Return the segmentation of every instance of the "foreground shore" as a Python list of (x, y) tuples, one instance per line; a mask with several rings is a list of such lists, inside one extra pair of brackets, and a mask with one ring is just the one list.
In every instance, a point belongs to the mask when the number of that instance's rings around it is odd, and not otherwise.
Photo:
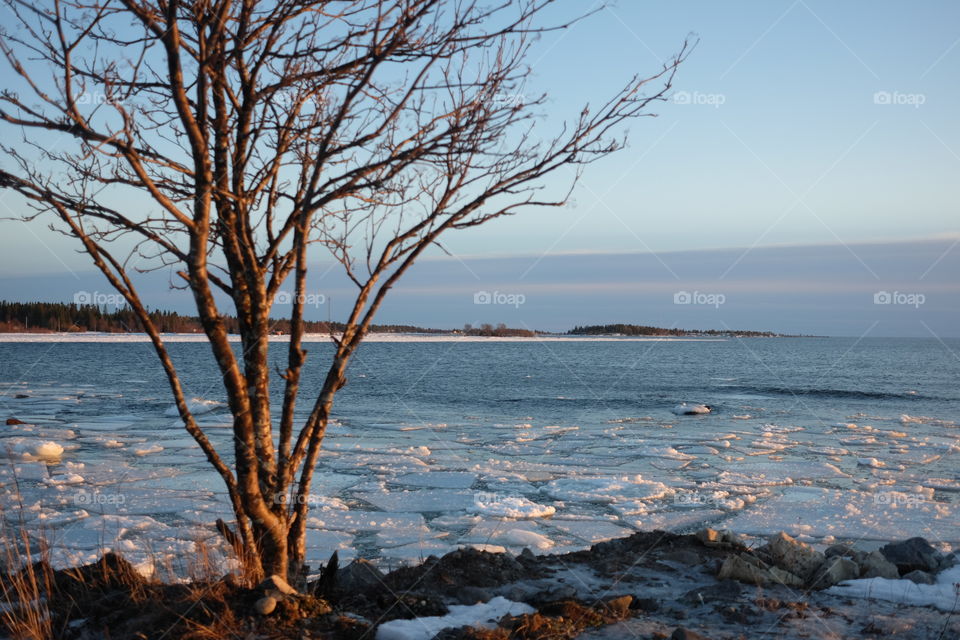
[[(933, 599), (926, 607), (916, 595), (960, 589), (960, 571), (954, 555), (935, 550), (919, 538), (888, 545), (879, 552), (868, 553), (848, 544), (836, 544), (822, 553), (781, 533), (759, 548), (747, 549), (736, 535), (707, 529), (690, 536), (657, 531), (643, 532), (568, 554), (537, 556), (527, 551), (517, 556), (466, 548), (385, 574), (362, 560), (337, 569), (335, 560), (319, 578), (293, 588), (275, 576), (254, 587), (235, 575), (174, 584), (144, 581), (122, 557), (108, 554), (94, 565), (54, 572), (34, 564), (47, 605), (50, 637), (75, 639), (100, 638), (327, 638), (397, 640), (612, 638), (732, 639), (737, 638), (902, 638), (931, 639), (960, 637), (960, 615), (954, 615), (958, 603)], [(861, 596), (884, 584), (899, 588), (899, 602)], [(17, 608), (11, 602), (4, 608), (9, 623)]]

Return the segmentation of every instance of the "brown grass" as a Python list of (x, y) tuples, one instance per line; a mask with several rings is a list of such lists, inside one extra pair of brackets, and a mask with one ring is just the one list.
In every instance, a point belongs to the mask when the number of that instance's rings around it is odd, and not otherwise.
[(42, 541), (37, 545), (41, 560), (35, 563), (30, 562), (34, 549), (26, 529), (22, 527), (14, 533), (3, 523), (0, 539), (3, 549), (3, 567), (0, 581), (2, 598), (0, 619), (14, 640), (45, 640), (53, 638), (53, 622), (47, 597), (52, 592), (53, 576), (49, 562), (49, 547)]

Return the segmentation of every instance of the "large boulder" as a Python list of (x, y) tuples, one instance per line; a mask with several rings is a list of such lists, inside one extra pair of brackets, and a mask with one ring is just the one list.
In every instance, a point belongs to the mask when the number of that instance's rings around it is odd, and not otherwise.
[(358, 593), (382, 590), (385, 576), (380, 570), (369, 561), (364, 559), (357, 559), (338, 571), (337, 576), (338, 587), (343, 591), (349, 593)]
[(860, 568), (857, 563), (850, 558), (838, 555), (827, 558), (821, 567), (817, 569), (811, 582), (811, 586), (818, 589), (827, 588), (840, 582), (847, 580), (859, 578)]
[(931, 585), (936, 583), (936, 578), (930, 573), (924, 571), (916, 570), (903, 576), (904, 579), (909, 580), (917, 584)]
[(742, 582), (759, 585), (774, 584), (781, 584), (798, 588), (804, 584), (804, 580), (788, 571), (776, 566), (765, 567), (757, 558), (745, 553), (740, 554), (728, 556), (722, 565), (717, 576), (719, 580), (735, 580)]
[(935, 573), (941, 568), (943, 555), (930, 545), (928, 541), (921, 537), (915, 537), (901, 542), (892, 542), (881, 548), (880, 552), (888, 561), (897, 566), (901, 576), (917, 570)]
[(770, 537), (768, 544), (762, 550), (770, 557), (772, 564), (804, 580), (809, 580), (826, 559), (825, 555), (809, 545), (796, 540), (783, 531)]
[(876, 550), (863, 555), (859, 562), (860, 568), (860, 578), (870, 578), (879, 577), (889, 579), (899, 579), (899, 572), (896, 566), (892, 563), (881, 553)]

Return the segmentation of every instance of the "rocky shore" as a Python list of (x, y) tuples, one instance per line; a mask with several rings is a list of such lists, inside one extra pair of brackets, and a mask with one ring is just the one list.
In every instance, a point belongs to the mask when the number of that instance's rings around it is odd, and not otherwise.
[(355, 561), (339, 569), (334, 559), (319, 578), (293, 587), (274, 575), (251, 589), (234, 576), (185, 584), (162, 584), (145, 581), (120, 557), (109, 554), (95, 564), (62, 572), (37, 567), (37, 575), (47, 575), (52, 636), (74, 640), (100, 638), (327, 638), (397, 640), (610, 638), (693, 639), (776, 638), (877, 638), (960, 639), (960, 610), (844, 595), (844, 580), (880, 579), (889, 585), (936, 585), (957, 573), (957, 555), (937, 550), (919, 537), (868, 551), (852, 544), (836, 544), (821, 551), (781, 533), (752, 548), (734, 533), (705, 529), (691, 536), (655, 531), (597, 544), (590, 549), (562, 555), (535, 555), (528, 550), (517, 556), (467, 548), (384, 574), (367, 561)]

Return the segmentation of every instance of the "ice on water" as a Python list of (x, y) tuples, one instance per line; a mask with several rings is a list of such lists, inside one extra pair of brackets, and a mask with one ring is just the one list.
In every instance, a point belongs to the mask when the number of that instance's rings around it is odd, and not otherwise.
[[(545, 423), (526, 415), (491, 425), (471, 417), (442, 424), (417, 421), (331, 426), (314, 480), (307, 539), (309, 564), (318, 567), (336, 550), (342, 562), (361, 555), (390, 568), (466, 546), (512, 552), (559, 553), (646, 529), (692, 530), (708, 524), (759, 536), (783, 530), (811, 541), (845, 538), (898, 539), (919, 535), (955, 544), (960, 543), (960, 480), (950, 459), (957, 452), (960, 433), (951, 421), (919, 416), (836, 416), (824, 422), (774, 422), (758, 407), (675, 416), (667, 403), (658, 414), (601, 418), (594, 425)], [(159, 560), (182, 557), (200, 538), (220, 545), (213, 522), (233, 516), (220, 482), (190, 438), (169, 419), (177, 414), (159, 403), (152, 416), (121, 414), (109, 394), (93, 394), (81, 388), (29, 389), (19, 417), (25, 424), (6, 426), (0, 437), (0, 508), (27, 523), (56, 547), (55, 560), (63, 564), (93, 559), (99, 549), (115, 549), (129, 555), (146, 572)], [(190, 401), (216, 444), (229, 451), (229, 420), (220, 402), (197, 397)], [(896, 595), (898, 586), (869, 585)]]

